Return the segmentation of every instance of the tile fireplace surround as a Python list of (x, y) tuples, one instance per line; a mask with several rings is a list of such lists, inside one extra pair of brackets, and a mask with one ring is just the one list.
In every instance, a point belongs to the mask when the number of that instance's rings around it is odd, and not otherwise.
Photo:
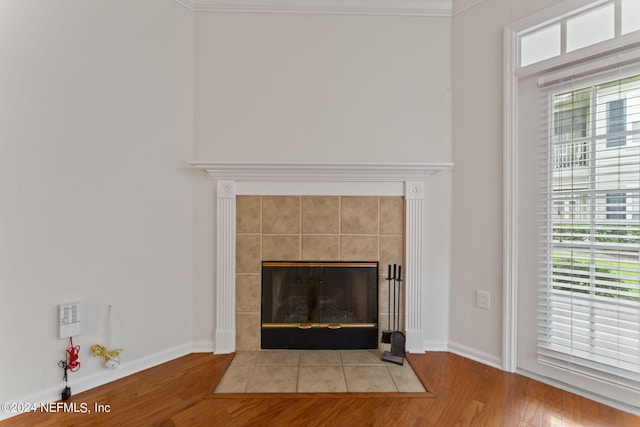
[[(259, 345), (259, 312), (245, 311), (252, 297), (245, 294), (259, 292), (259, 271), (246, 270), (246, 256), (236, 255), (236, 248), (244, 253), (259, 250), (257, 263), (271, 251), (280, 257), (300, 259), (335, 256), (334, 260), (360, 258), (370, 247), (372, 260), (380, 261), (381, 280), (387, 263), (398, 263), (404, 265), (403, 323), (400, 328), (406, 332), (406, 351), (411, 352), (424, 352), (421, 304), (424, 206), (424, 181), (435, 172), (449, 168), (452, 164), (412, 163), (253, 163), (231, 162), (191, 162), (192, 167), (201, 169), (216, 181), (216, 305), (215, 354), (233, 353), (237, 350), (255, 350)], [(347, 230), (325, 233), (312, 230), (327, 225), (299, 215), (315, 203), (328, 204), (328, 209), (338, 209), (338, 227), (346, 224)], [(271, 210), (280, 212), (278, 218), (268, 222), (270, 230), (254, 228), (259, 222), (264, 228), (264, 218)], [(401, 204), (404, 196), (404, 235), (399, 234), (398, 208)], [(350, 217), (357, 212), (364, 213), (365, 220)], [(383, 316), (380, 320), (381, 329), (387, 327)], [(374, 232), (369, 227), (375, 222), (379, 228)], [(381, 302), (380, 312), (386, 311), (386, 305)], [(286, 253), (286, 247), (294, 249), (292, 253)], [(404, 264), (399, 258), (404, 251)], [(367, 214), (377, 217), (366, 219)]]
[(388, 264), (403, 264), (404, 234), (404, 200), (400, 197), (355, 196), (238, 196), (236, 200), (237, 215), (236, 232), (236, 344), (238, 350), (260, 350), (261, 261), (379, 261), (379, 323), (387, 330), (388, 308), (386, 268)]

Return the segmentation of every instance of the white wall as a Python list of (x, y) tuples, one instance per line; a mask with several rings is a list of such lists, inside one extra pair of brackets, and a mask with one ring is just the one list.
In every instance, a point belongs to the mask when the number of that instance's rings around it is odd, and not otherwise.
[(64, 385), (57, 362), (63, 359), (67, 341), (57, 339), (57, 304), (80, 300), (83, 304), (81, 333), (73, 342), (81, 346), (81, 369), (69, 376), (71, 387), (89, 379), (104, 381), (119, 375), (107, 370), (90, 353), (91, 344), (106, 344), (107, 306), (113, 306), (112, 347), (124, 347), (122, 369), (134, 361), (147, 360), (173, 349), (187, 350), (192, 339), (192, 172), (185, 166), (191, 155), (193, 101), (192, 86), (192, 14), (172, 0), (55, 0), (3, 0), (0, 4), (0, 190), (0, 371), (0, 401), (18, 401), (26, 396), (58, 396)]
[[(453, 127), (453, 161), (456, 165), (453, 181), (453, 200), (452, 275), (450, 333), (450, 345), (453, 350), (496, 365), (501, 365), (502, 339), (502, 250), (503, 204), (502, 192), (503, 106), (503, 30), (505, 25), (558, 3), (556, 0), (485, 0), (453, 17), (452, 43)], [(475, 293), (477, 289), (491, 291), (491, 310), (475, 308)]]
[[(264, 14), (194, 14), (171, 0), (89, 1), (4, 0), (0, 5), (0, 109), (0, 275), (2, 336), (0, 399), (10, 400), (44, 389), (58, 389), (62, 385), (57, 364), (67, 343), (56, 338), (56, 308), (59, 303), (78, 300), (84, 302), (83, 333), (74, 341), (82, 346), (82, 370), (70, 376), (71, 382), (105, 373), (88, 354), (90, 344), (105, 342), (107, 305), (114, 306), (113, 345), (124, 346), (123, 361), (139, 360), (192, 342), (207, 348), (211, 345), (214, 319), (214, 203), (212, 182), (184, 167), (188, 160), (270, 161), (455, 162), (455, 170), (433, 176), (425, 188), (431, 200), (426, 209), (427, 264), (425, 343), (434, 348), (447, 345), (495, 364), (501, 355), (502, 231), (502, 28), (508, 23), (554, 4), (554, 0), (485, 0), (450, 19), (332, 15)], [(492, 310), (485, 311), (475, 308), (475, 289), (492, 292)]]
[(201, 160), (285, 161), (445, 161), (450, 160), (450, 64), (450, 18), (427, 18), (285, 14), (204, 14), (196, 16), (196, 157)]
[[(447, 162), (451, 161), (450, 18), (435, 18), (334, 15), (200, 13), (196, 18), (195, 58), (196, 66), (195, 160), (289, 162)], [(431, 238), (424, 263), (429, 266), (424, 295), (427, 308), (425, 343), (446, 348), (448, 328), (450, 208), (451, 174), (444, 172), (428, 184), (427, 191), (432, 197), (426, 208), (429, 222), (424, 233)], [(211, 184), (200, 180), (196, 185), (196, 290), (207, 302), (210, 298), (214, 271), (206, 266), (214, 258), (213, 247), (208, 243), (212, 238), (213, 190)], [(212, 331), (198, 325), (195, 340), (209, 340)]]
[[(211, 345), (214, 317), (214, 203), (212, 182), (184, 167), (188, 160), (271, 161), (455, 162), (455, 170), (433, 176), (427, 185), (426, 233), (428, 237), (425, 342), (430, 347), (446, 346), (491, 363), (500, 363), (502, 320), (502, 32), (504, 25), (557, 3), (553, 0), (485, 0), (451, 18), (426, 18), (285, 14), (194, 14), (171, 0), (87, 0), (5, 0), (0, 3), (0, 189), (0, 320), (2, 327), (0, 400), (12, 400), (44, 390), (59, 390), (62, 386), (59, 361), (67, 342), (56, 338), (56, 304), (79, 300), (84, 303), (82, 334), (74, 341), (82, 346), (81, 371), (70, 375), (71, 383), (106, 373), (88, 353), (90, 344), (105, 343), (107, 306), (114, 306), (113, 345), (125, 347), (124, 363), (195, 343), (205, 348)], [(492, 310), (486, 311), (475, 308), (476, 288), (492, 292)]]

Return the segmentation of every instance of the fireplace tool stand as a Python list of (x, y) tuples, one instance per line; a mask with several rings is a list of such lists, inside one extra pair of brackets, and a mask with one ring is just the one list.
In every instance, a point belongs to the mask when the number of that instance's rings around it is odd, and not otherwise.
[[(393, 331), (389, 330), (383, 331), (382, 342), (391, 344), (390, 351), (383, 352), (382, 360), (400, 365), (404, 365), (405, 347), (405, 336), (402, 332), (398, 330), (399, 326), (400, 304), (401, 299), (400, 297), (401, 271), (402, 267), (394, 264), (393, 269), (393, 277), (391, 274), (391, 265), (389, 265), (389, 272), (387, 280), (389, 283), (389, 307), (391, 307), (391, 281), (393, 281)], [(389, 310), (389, 320), (388, 325), (391, 330), (390, 320), (392, 316), (391, 308)], [(397, 299), (396, 296), (396, 286), (397, 288)]]

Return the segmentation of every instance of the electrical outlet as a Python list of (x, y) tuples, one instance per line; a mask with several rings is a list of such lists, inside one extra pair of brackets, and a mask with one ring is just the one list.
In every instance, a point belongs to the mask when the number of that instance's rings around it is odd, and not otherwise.
[(490, 308), (490, 292), (487, 291), (477, 290), (476, 297), (476, 305), (477, 307), (489, 310)]

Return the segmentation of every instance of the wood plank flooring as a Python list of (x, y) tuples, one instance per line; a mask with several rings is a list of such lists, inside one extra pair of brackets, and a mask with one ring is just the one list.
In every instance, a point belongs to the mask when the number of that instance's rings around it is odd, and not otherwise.
[[(640, 427), (640, 417), (626, 413), (518, 375), (506, 373), (449, 353), (432, 352), (427, 354), (411, 355), (407, 358), (429, 392), (425, 394), (396, 393), (274, 394), (213, 394), (214, 389), (232, 359), (231, 355), (192, 354), (74, 396), (67, 402), (86, 403), (91, 413), (49, 413), (31, 412), (0, 422), (0, 426), (159, 426), (163, 427), (204, 426), (412, 426), (548, 426), (552, 427), (603, 426)], [(96, 404), (109, 405), (110, 413), (96, 413), (93, 409)]]

